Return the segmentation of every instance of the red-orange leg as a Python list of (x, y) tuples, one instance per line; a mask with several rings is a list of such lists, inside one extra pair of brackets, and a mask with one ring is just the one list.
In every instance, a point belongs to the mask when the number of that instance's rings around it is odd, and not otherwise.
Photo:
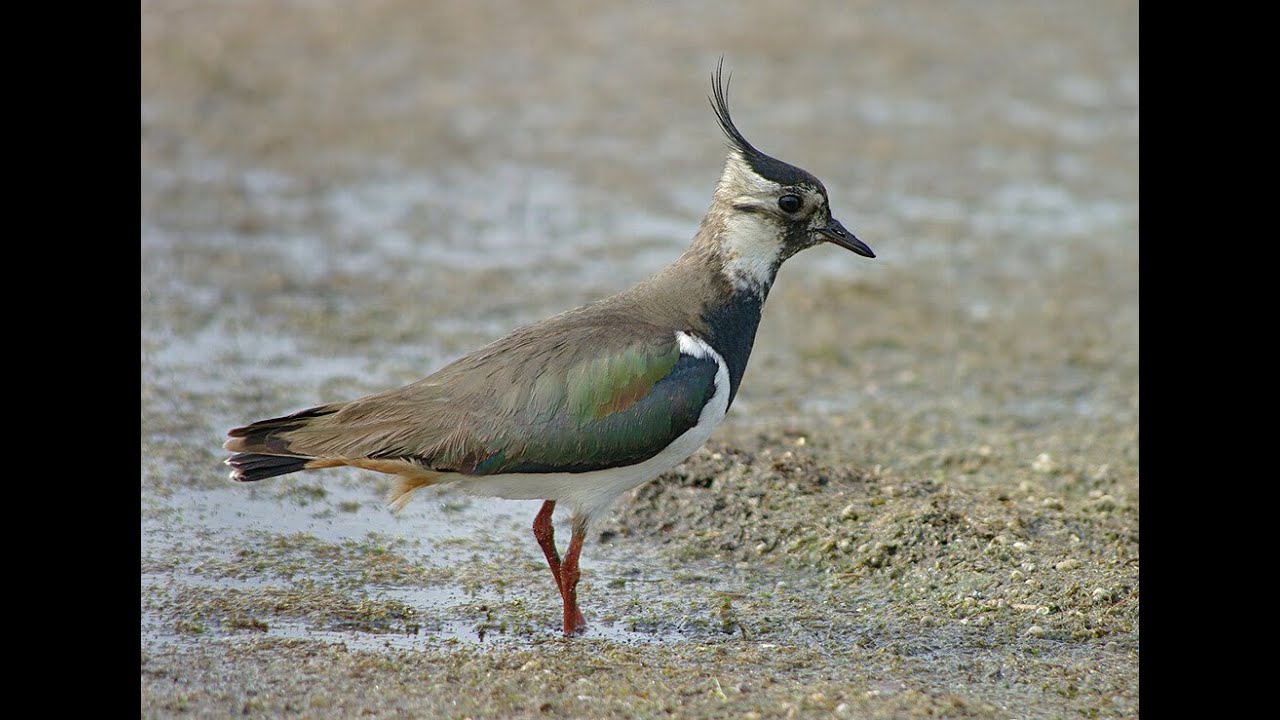
[(535, 518), (532, 528), (535, 537), (543, 551), (557, 586), (563, 596), (561, 581), (561, 561), (554, 540), (554, 528), (552, 524), (552, 517), (556, 501), (546, 500)]
[(585, 527), (575, 523), (570, 544), (561, 571), (561, 581), (562, 597), (564, 605), (564, 632), (567, 637), (583, 631), (587, 625), (578, 607), (576, 599), (576, 588), (580, 577), (579, 568), (579, 558), (585, 537)]
[[(564, 604), (565, 634), (571, 635), (585, 628), (586, 623), (576, 605), (576, 586), (579, 578), (578, 565), (578, 558), (585, 535), (585, 527), (580, 534), (576, 527), (572, 537), (566, 560), (563, 566), (554, 541), (554, 528), (551, 521), (556, 501), (546, 500), (533, 522), (533, 533), (543, 551)], [(571, 583), (565, 584), (569, 577), (568, 572), (571, 567)]]

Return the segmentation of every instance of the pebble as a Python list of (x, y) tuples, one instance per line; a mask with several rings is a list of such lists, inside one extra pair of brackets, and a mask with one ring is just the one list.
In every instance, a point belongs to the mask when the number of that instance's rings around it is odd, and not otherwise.
[(1052, 472), (1055, 468), (1055, 464), (1049, 453), (1040, 453), (1031, 464), (1031, 469), (1036, 472), (1044, 474)]
[(1069, 558), (1058, 562), (1055, 566), (1055, 568), (1060, 571), (1071, 571), (1080, 568), (1083, 564), (1078, 560), (1073, 558)]
[(1117, 506), (1117, 502), (1113, 496), (1107, 494), (1100, 497), (1092, 503), (1092, 507), (1096, 510), (1101, 511), (1109, 511), (1114, 510)]
[(1045, 633), (1044, 629), (1036, 625), (1034, 625), (1027, 629), (1025, 634), (1032, 637), (1043, 637)]
[(1041, 500), (1041, 505), (1046, 508), (1058, 510), (1062, 510), (1064, 507), (1064, 503), (1060, 498), (1048, 497)]

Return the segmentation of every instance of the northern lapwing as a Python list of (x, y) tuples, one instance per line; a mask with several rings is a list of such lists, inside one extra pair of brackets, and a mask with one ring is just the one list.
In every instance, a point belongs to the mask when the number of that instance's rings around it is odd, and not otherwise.
[[(826, 240), (870, 259), (875, 253), (832, 216), (824, 184), (807, 171), (764, 154), (749, 143), (731, 120), (720, 63), (712, 76), (711, 105), (729, 144), (725, 168), (690, 247), (672, 264), (636, 286), (596, 302), (520, 328), (409, 385), (349, 401), (319, 406), (231, 430), (225, 445), (233, 481), (255, 481), (299, 471), (348, 466), (391, 474), (399, 478), (387, 497), (391, 509), (400, 510), (418, 487), (447, 484), (474, 495), (544, 500), (532, 526), (563, 600), (563, 631), (570, 637), (587, 626), (578, 607), (579, 558), (589, 525), (604, 514), (620, 495), (659, 476), (694, 454), (724, 418), (740, 386), (768, 294), (780, 265), (796, 253)], [(557, 502), (571, 507), (572, 537), (562, 562), (555, 544), (552, 517)]]

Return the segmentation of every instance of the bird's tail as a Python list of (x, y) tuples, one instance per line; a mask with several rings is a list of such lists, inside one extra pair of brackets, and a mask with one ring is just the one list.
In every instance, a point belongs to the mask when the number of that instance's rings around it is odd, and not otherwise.
[(251, 482), (312, 468), (330, 465), (312, 464), (313, 456), (300, 453), (293, 449), (284, 434), (303, 428), (316, 419), (336, 412), (342, 405), (328, 405), (311, 408), (286, 416), (258, 421), (246, 426), (230, 430), (228, 439), (222, 447), (235, 453), (224, 462), (232, 468), (230, 479), (241, 482)]
[(235, 453), (224, 462), (232, 468), (230, 479), (240, 482), (251, 482), (305, 470), (348, 466), (399, 476), (385, 500), (395, 513), (407, 504), (413, 492), (419, 488), (435, 484), (444, 480), (444, 473), (433, 470), (410, 458), (334, 455), (316, 456), (315, 450), (299, 449), (300, 444), (307, 448), (316, 448), (314, 444), (302, 443), (296, 435), (291, 439), (289, 434), (302, 429), (319, 430), (315, 425), (326, 423), (325, 418), (339, 411), (344, 405), (334, 404), (307, 409), (287, 416), (259, 421), (230, 431), (223, 447)]
[(236, 453), (224, 462), (232, 468), (231, 479), (240, 482), (248, 482), (257, 481), (306, 469), (307, 464), (311, 458), (250, 453)]

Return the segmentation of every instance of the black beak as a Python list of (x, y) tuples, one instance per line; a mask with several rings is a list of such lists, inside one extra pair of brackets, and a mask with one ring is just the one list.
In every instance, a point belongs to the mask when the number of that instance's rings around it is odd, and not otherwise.
[(876, 257), (874, 251), (850, 232), (836, 219), (832, 218), (827, 226), (816, 231), (826, 240), (845, 248), (865, 257), (872, 258)]

